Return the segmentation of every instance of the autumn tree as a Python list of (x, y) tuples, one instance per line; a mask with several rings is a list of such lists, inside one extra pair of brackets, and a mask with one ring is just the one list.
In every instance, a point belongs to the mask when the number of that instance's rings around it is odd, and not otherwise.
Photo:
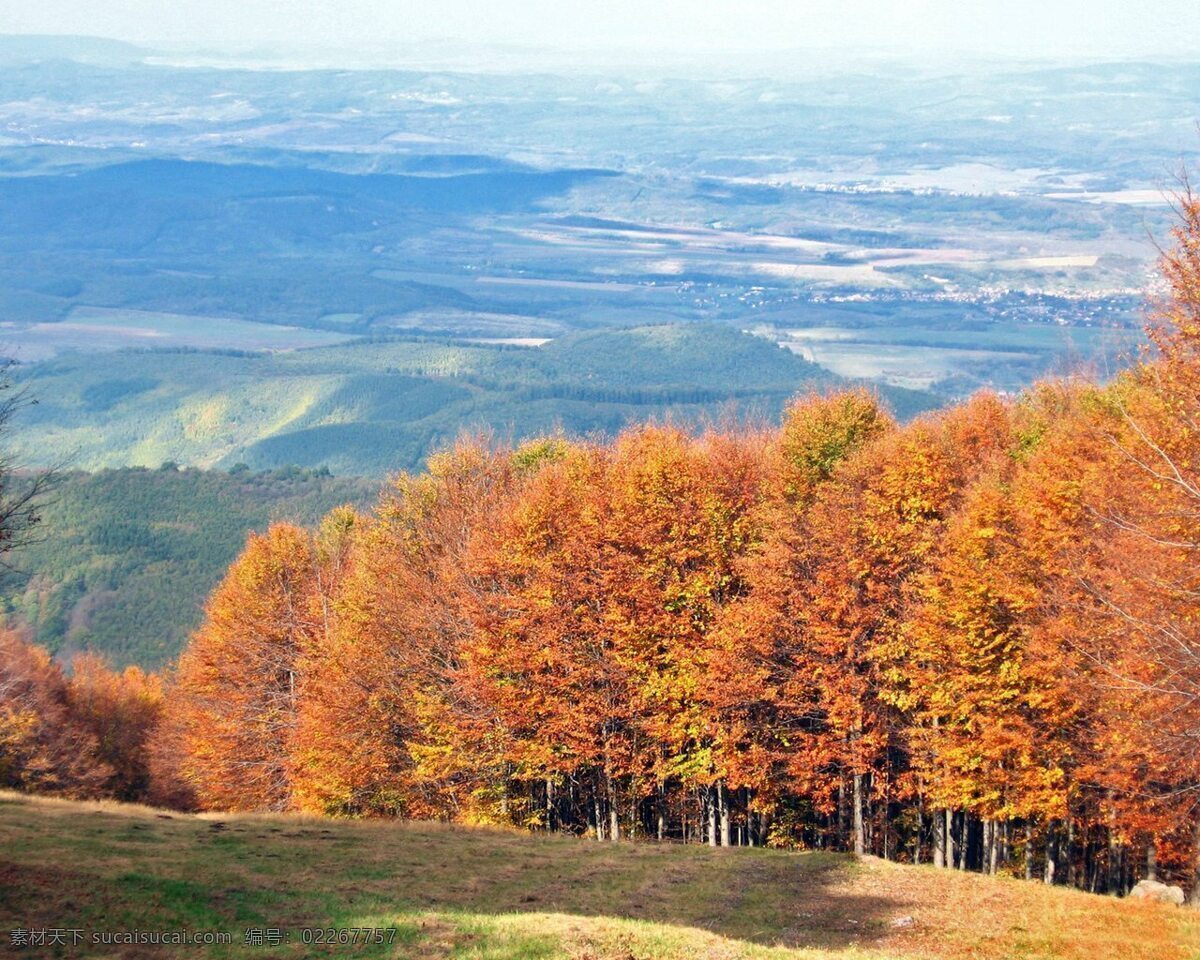
[(13, 630), (0, 631), (0, 784), (14, 789), (62, 794), (73, 797), (101, 796), (115, 771), (102, 760), (95, 733), (71, 713), (68, 681), (62, 669), (46, 651), (34, 645)]
[[(974, 484), (945, 530), (934, 560), (915, 582), (916, 605), (905, 621), (904, 635), (910, 647), (904, 697), (896, 701), (910, 713), (910, 759), (934, 810), (961, 811), (980, 820), (979, 866), (992, 873), (1008, 858), (1010, 825), (1017, 824), (1025, 831), (1018, 840), (1027, 859), (1033, 854), (1027, 842), (1034, 824), (1047, 825), (1066, 815), (1069, 770), (1072, 764), (1072, 729), (1078, 713), (1066, 651), (1039, 627), (1037, 608), (1043, 586), (1043, 561), (1026, 538), (1021, 503), (1012, 490), (1012, 469), (1001, 469)], [(953, 866), (953, 843), (942, 821), (933, 824), (937, 865)], [(960, 864), (968, 852), (959, 846)]]
[(74, 722), (80, 725), (94, 740), (97, 761), (112, 771), (102, 788), (104, 794), (125, 801), (143, 800), (149, 795), (150, 785), (149, 742), (159, 721), (163, 702), (163, 690), (160, 678), (133, 665), (120, 672), (110, 669), (101, 656), (86, 654), (73, 659), (67, 691), (67, 707)]
[(857, 390), (801, 397), (787, 408), (779, 435), (764, 451), (763, 493), (754, 509), (753, 520), (760, 534), (734, 568), (746, 586), (722, 611), (714, 639), (724, 652), (719, 683), (710, 683), (715, 705), (740, 734), (746, 754), (753, 757), (754, 810), (760, 834), (765, 838), (781, 800), (798, 793), (810, 797), (817, 811), (827, 811), (834, 756), (825, 731), (824, 676), (817, 649), (806, 641), (802, 613), (811, 570), (805, 565), (811, 543), (810, 511), (815, 498), (848, 459), (895, 428), (873, 394)]
[(761, 536), (757, 508), (763, 492), (763, 437), (751, 432), (712, 432), (693, 438), (673, 428), (631, 430), (614, 448), (609, 470), (607, 515), (603, 520), (608, 625), (618, 655), (633, 681), (632, 710), (639, 716), (638, 733), (652, 743), (631, 771), (634, 797), (657, 793), (658, 819), (662, 818), (663, 793), (670, 784), (700, 792), (709, 842), (729, 845), (733, 828), (733, 800), (760, 782), (750, 730), (734, 715), (735, 683), (753, 684), (752, 678), (739, 672), (740, 655), (717, 635), (721, 611), (747, 592), (739, 563)]
[(205, 620), (181, 656), (168, 701), (161, 736), (178, 751), (177, 764), (180, 778), (193, 789), (201, 807), (223, 809), (284, 809), (290, 806), (293, 771), (293, 746), (300, 680), (296, 666), (314, 630), (312, 603), (316, 560), (311, 536), (302, 529), (283, 523), (272, 525), (266, 533), (251, 535), (244, 550), (206, 604)]
[(1200, 201), (1185, 182), (1177, 203), (1178, 220), (1171, 246), (1159, 262), (1168, 289), (1157, 303), (1148, 329), (1153, 349), (1135, 367), (1099, 394), (1089, 423), (1087, 465), (1104, 464), (1103, 472), (1093, 469), (1082, 499), (1092, 530), (1075, 544), (1077, 578), (1090, 601), (1075, 640), (1091, 663), (1105, 734), (1095, 776), (1104, 793), (1114, 847), (1108, 860), (1109, 886), (1119, 887), (1118, 847), (1132, 839), (1122, 825), (1122, 808), (1150, 834), (1148, 869), (1154, 867), (1156, 834), (1167, 834), (1169, 821), (1186, 820), (1191, 829), (1192, 897), (1200, 903), (1200, 714), (1200, 635), (1196, 628), (1195, 599), (1200, 588), (1195, 559), (1200, 548)]
[[(475, 610), (473, 630), (463, 645), (456, 680), (465, 694), (455, 717), (468, 743), (504, 773), (495, 785), (504, 815), (555, 819), (554, 789), (579, 778), (585, 794), (575, 801), (600, 837), (620, 826), (615, 784), (629, 770), (629, 706), (635, 693), (627, 667), (618, 656), (604, 615), (608, 602), (602, 542), (606, 464), (601, 450), (581, 445), (534, 473), (495, 528), (472, 545), (471, 576), (487, 585), (483, 603)], [(514, 810), (509, 781), (529, 787), (541, 783), (549, 795), (541, 805)]]
[(337, 587), (328, 608), (329, 623), (303, 657), (307, 683), (300, 711), (296, 759), (296, 803), (303, 809), (329, 813), (467, 817), (482, 785), (490, 781), (480, 757), (464, 753), (453, 721), (460, 699), (452, 684), (461, 646), (471, 634), (477, 584), (467, 575), (465, 556), (479, 522), (499, 515), (510, 487), (522, 469), (533, 469), (539, 458), (527, 447), (515, 463), (481, 438), (463, 438), (450, 449), (432, 458), (424, 476), (401, 475), (389, 484), (371, 516), (355, 518), (353, 536), (343, 541)]

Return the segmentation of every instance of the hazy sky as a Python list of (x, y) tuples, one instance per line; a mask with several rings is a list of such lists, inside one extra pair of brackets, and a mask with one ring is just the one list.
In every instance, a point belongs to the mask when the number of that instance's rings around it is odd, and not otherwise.
[(738, 51), (813, 47), (882, 48), (908, 54), (954, 51), (1027, 56), (1115, 56), (1196, 53), (1200, 38), (1200, 0), (777, 0), (0, 0), (0, 33), (74, 33), (113, 37), (148, 44), (193, 45), (228, 49), (345, 46), (452, 38), (491, 43), (519, 43), (573, 49), (622, 48), (632, 51), (705, 49)]

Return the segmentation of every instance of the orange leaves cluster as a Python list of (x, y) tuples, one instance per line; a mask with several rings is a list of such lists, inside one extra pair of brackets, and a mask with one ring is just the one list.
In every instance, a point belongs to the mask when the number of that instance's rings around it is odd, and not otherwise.
[(149, 786), (148, 742), (157, 721), (162, 701), (161, 681), (133, 667), (115, 674), (96, 656), (77, 657), (70, 676), (44, 651), (10, 630), (0, 633), (0, 785), (18, 789), (61, 794), (79, 798), (106, 796), (130, 801), (146, 797)]
[(202, 808), (279, 810), (291, 807), (298, 780), (297, 768), (307, 768), (300, 748), (306, 663), (329, 629), (331, 595), (337, 584), (345, 532), (353, 517), (345, 511), (334, 511), (317, 536), (290, 524), (275, 524), (263, 535), (253, 535), (206, 606), (206, 620), (180, 659), (173, 678), (172, 693), (157, 739), (159, 766), (165, 780), (188, 789)]

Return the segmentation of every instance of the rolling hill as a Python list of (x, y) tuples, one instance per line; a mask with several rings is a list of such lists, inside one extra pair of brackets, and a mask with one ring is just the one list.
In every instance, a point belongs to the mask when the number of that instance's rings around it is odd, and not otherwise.
[[(669, 960), (699, 957), (727, 960), (927, 960), (934, 958), (1073, 960), (1183, 960), (1200, 952), (1200, 912), (1106, 898), (1057, 887), (830, 853), (648, 844), (603, 844), (576, 839), (426, 823), (332, 821), (281, 815), (170, 814), (143, 807), (42, 799), (6, 792), (0, 794), (0, 911), (10, 929), (79, 931), (84, 942), (60, 951), (71, 957), (318, 957), (474, 958), (478, 960)], [(104, 933), (137, 930), (227, 934), (231, 942), (217, 945), (107, 945), (92, 941)], [(54, 947), (28, 947), (16, 956), (53, 957)], [(355, 927), (360, 943), (346, 943)]]
[[(613, 432), (629, 421), (666, 416), (688, 423), (734, 411), (774, 416), (796, 392), (841, 382), (835, 375), (768, 341), (720, 324), (700, 323), (572, 332), (539, 348), (438, 339), (395, 338), (281, 352), (186, 348), (107, 353), (99, 363), (94, 354), (72, 353), (17, 369), (17, 379), (39, 400), (16, 423), (12, 444), (20, 461), (36, 465), (66, 454), (78, 468), (91, 470), (131, 465), (156, 467), (164, 461), (224, 469), (243, 462), (259, 470), (291, 465), (328, 468), (339, 474), (381, 477), (400, 469), (417, 470), (430, 452), (465, 430), (485, 429), (518, 439), (559, 429), (574, 433)], [(903, 416), (936, 405), (933, 395), (883, 387), (885, 395)]]

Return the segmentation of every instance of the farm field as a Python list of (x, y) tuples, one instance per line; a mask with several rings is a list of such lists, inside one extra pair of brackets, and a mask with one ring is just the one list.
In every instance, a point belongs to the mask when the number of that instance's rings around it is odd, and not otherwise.
[[(0, 792), (0, 912), (8, 929), (62, 928), (92, 934), (137, 929), (228, 933), (228, 945), (42, 948), (15, 950), (24, 957), (316, 957), (473, 958), (477, 960), (672, 960), (699, 957), (727, 960), (906, 960), (956, 957), (1055, 960), (1184, 960), (1200, 951), (1200, 913), (1028, 883), (827, 853), (643, 844), (614, 844), (427, 823), (351, 822), (278, 815), (170, 814), (143, 807), (43, 799)], [(390, 944), (320, 946), (304, 943), (305, 930), (382, 928)], [(245, 945), (269, 930), (279, 930), (278, 945)]]
[(147, 311), (88, 307), (74, 308), (62, 321), (30, 324), (0, 324), (0, 341), (6, 353), (24, 362), (46, 359), (65, 352), (99, 352), (126, 349), (166, 348), (179, 347), (274, 351), (328, 345), (345, 341), (347, 337), (326, 331), (262, 323), (232, 318), (185, 315)]
[(294, 326), (261, 323), (224, 317), (192, 317), (177, 313), (162, 313), (140, 310), (113, 310), (107, 307), (77, 307), (58, 323), (0, 324), (0, 341), (7, 353), (22, 361), (45, 360), (61, 353), (80, 352), (106, 352), (110, 350), (184, 347), (237, 350), (292, 350), (304, 347), (323, 347), (346, 341), (348, 337), (323, 330), (307, 330)]
[(905, 323), (856, 328), (819, 326), (778, 331), (780, 344), (808, 360), (846, 378), (874, 380), (916, 390), (936, 389), (957, 379), (988, 383), (1000, 389), (1016, 390), (1045, 373), (1072, 370), (1104, 376), (1124, 365), (1143, 340), (1139, 332), (1123, 328), (1018, 324), (965, 325), (962, 329), (944, 330), (932, 337), (929, 328)]

